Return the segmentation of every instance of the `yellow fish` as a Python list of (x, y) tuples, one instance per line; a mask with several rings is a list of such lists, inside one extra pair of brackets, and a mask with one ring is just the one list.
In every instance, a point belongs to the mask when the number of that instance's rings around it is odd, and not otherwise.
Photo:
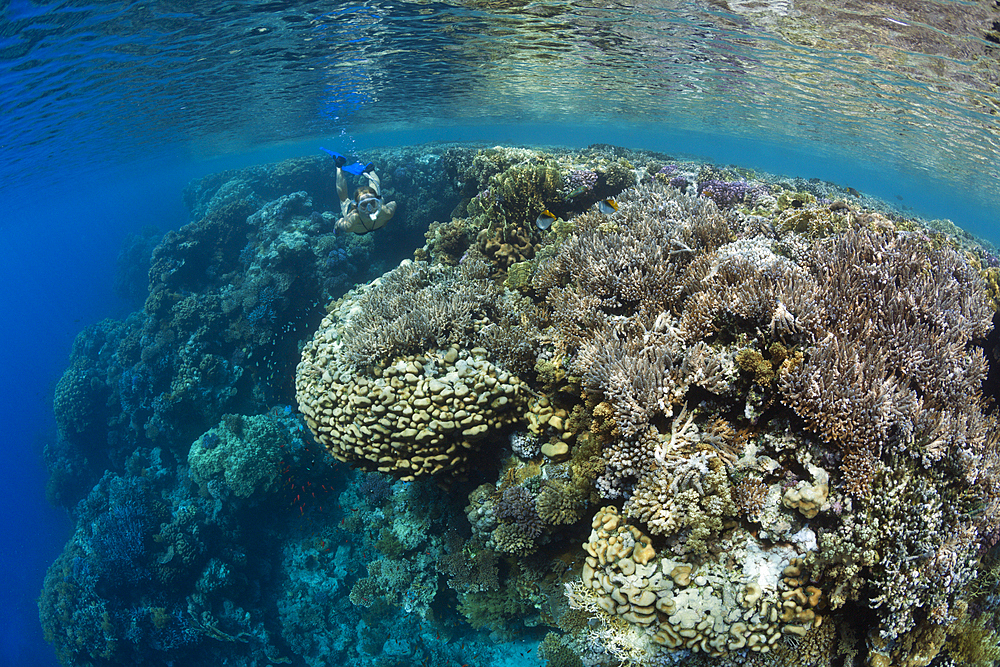
[(555, 215), (546, 209), (536, 218), (536, 224), (539, 229), (544, 230), (548, 229), (556, 219)]
[(597, 202), (596, 205), (599, 211), (608, 216), (618, 210), (618, 203), (613, 199), (609, 198)]

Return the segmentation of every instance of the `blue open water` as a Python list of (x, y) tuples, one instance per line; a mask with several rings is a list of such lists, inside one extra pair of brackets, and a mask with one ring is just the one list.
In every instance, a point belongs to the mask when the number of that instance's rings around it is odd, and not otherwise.
[(53, 649), (43, 642), (36, 603), (46, 569), (62, 549), (73, 527), (66, 510), (47, 503), (41, 448), (55, 436), (51, 397), (78, 331), (105, 318), (125, 318), (137, 305), (114, 294), (116, 259), (125, 237), (152, 224), (162, 233), (191, 221), (181, 193), (190, 180), (223, 170), (317, 154), (320, 145), (363, 158), (368, 148), (450, 140), (580, 147), (598, 143), (684, 155), (848, 186), (926, 219), (945, 218), (988, 242), (1000, 244), (1000, 167), (998, 10), (984, 2), (872, 3), (862, 11), (841, 11), (834, 3), (774, 3), (753, 7), (688, 1), (642, 3), (274, 2), (41, 2), (9, 0), (0, 4), (0, 245), (4, 450), (0, 536), (0, 665), (56, 665)]

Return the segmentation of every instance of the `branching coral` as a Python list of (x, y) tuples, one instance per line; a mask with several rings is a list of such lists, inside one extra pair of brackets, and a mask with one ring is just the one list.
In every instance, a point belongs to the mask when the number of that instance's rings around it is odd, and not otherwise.
[(969, 343), (989, 330), (992, 314), (978, 275), (957, 253), (946, 248), (930, 250), (915, 236), (857, 231), (841, 235), (818, 246), (814, 257), (817, 288), (810, 335), (817, 342), (808, 349), (804, 362), (782, 372), (779, 384), (783, 401), (804, 418), (809, 427), (847, 452), (878, 459), (886, 448), (922, 457), (926, 466), (950, 453), (962, 463), (966, 477), (977, 478), (982, 464), (993, 465), (983, 451), (990, 449), (992, 424), (980, 412), (980, 394), (987, 367), (983, 352)]
[(575, 218), (576, 231), (560, 246), (558, 254), (542, 264), (536, 283), (544, 292), (553, 310), (553, 319), (563, 339), (571, 350), (588, 337), (592, 327), (624, 309), (637, 313), (643, 322), (651, 324), (659, 314), (669, 310), (705, 269), (693, 261), (699, 254), (712, 251), (730, 239), (729, 227), (709, 200), (683, 196), (668, 187), (655, 184), (628, 191), (620, 198), (618, 211), (610, 218), (595, 211), (589, 211)]
[(344, 335), (343, 359), (358, 369), (403, 354), (454, 343), (469, 344), (473, 332), (473, 322), (485, 305), (498, 296), (488, 281), (470, 280), (458, 269), (418, 262), (405, 262), (374, 283), (358, 300), (355, 313), (346, 325)]

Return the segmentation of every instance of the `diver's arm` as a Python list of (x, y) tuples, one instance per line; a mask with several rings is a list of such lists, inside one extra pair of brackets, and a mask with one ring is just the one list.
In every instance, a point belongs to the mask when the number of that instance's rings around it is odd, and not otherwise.
[(397, 205), (395, 201), (386, 203), (382, 206), (377, 217), (377, 221), (380, 223), (378, 227), (384, 226), (394, 215)]

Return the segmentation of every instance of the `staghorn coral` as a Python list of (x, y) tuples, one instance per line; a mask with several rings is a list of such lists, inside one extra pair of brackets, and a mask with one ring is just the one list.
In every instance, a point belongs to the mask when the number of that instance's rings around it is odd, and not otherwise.
[(493, 309), (492, 321), (478, 329), (475, 342), (490, 352), (491, 358), (495, 359), (503, 366), (521, 377), (526, 377), (533, 373), (537, 357), (537, 348), (542, 337), (539, 327), (532, 315), (535, 310), (531, 301), (505, 288), (502, 294), (497, 295), (492, 301)]
[[(890, 458), (900, 454), (919, 461), (954, 512), (942, 525), (920, 524), (907, 531), (910, 549), (880, 538), (853, 515), (840, 518), (822, 540), (818, 561), (836, 606), (859, 596), (866, 567), (880, 590), (867, 603), (878, 609), (880, 635), (915, 647), (922, 637), (941, 645), (943, 625), (958, 593), (975, 571), (974, 556), (957, 545), (975, 544), (979, 530), (996, 532), (992, 513), (973, 511), (974, 519), (958, 519), (970, 502), (996, 508), (997, 435), (994, 420), (983, 414), (979, 388), (985, 377), (985, 356), (970, 343), (988, 330), (990, 313), (977, 274), (958, 254), (943, 247), (929, 247), (918, 237), (873, 224), (833, 236), (811, 249), (788, 238), (791, 258), (779, 254), (773, 239), (745, 237), (728, 244), (688, 244), (672, 257), (652, 224), (659, 210), (648, 205), (632, 224), (643, 233), (628, 254), (643, 269), (626, 269), (620, 251), (600, 243), (605, 238), (629, 246), (615, 215), (600, 223), (579, 215), (575, 230), (541, 266), (533, 282), (550, 307), (557, 352), (586, 389), (599, 393), (592, 409), (594, 434), (601, 438), (605, 467), (596, 488), (603, 497), (625, 496), (624, 514), (639, 520), (653, 535), (664, 535), (676, 553), (706, 555), (738, 514), (767, 526), (761, 535), (795, 535), (797, 527), (827, 511), (871, 513), (885, 492)], [(748, 420), (770, 429), (806, 426), (835, 451), (813, 443), (798, 429), (780, 437), (769, 433), (742, 458), (732, 429), (715, 432), (707, 426), (735, 407)], [(677, 410), (693, 393), (707, 402), (707, 417)], [(815, 453), (841, 463), (835, 477), (811, 461)], [(837, 484), (856, 501), (845, 510), (843, 496), (830, 495)], [(936, 517), (926, 498), (911, 496), (911, 502)], [(931, 618), (907, 616), (920, 606), (935, 610)], [(733, 487), (726, 470), (741, 470), (743, 482)], [(913, 546), (909, 540), (933, 540), (930, 552)], [(804, 421), (774, 419), (789, 409)], [(881, 521), (905, 526), (903, 518), (891, 513)], [(759, 443), (773, 449), (768, 457), (756, 453)], [(933, 541), (938, 534), (958, 536), (945, 543)], [(920, 567), (913, 569), (914, 551), (923, 554)], [(741, 379), (732, 376), (737, 365), (747, 372)], [(771, 483), (782, 469), (787, 482)], [(648, 202), (657, 198), (648, 192), (636, 198)], [(906, 578), (923, 583), (905, 590)]]
[(956, 252), (947, 249), (929, 250), (913, 235), (853, 231), (818, 246), (814, 257), (817, 287), (815, 311), (810, 328), (815, 344), (808, 348), (803, 362), (784, 369), (778, 382), (783, 402), (805, 419), (808, 427), (846, 452), (878, 459), (886, 448), (923, 457), (926, 466), (950, 453), (975, 478), (983, 457), (972, 452), (990, 443), (991, 424), (980, 412), (980, 387), (986, 375), (986, 361), (981, 349), (969, 346), (972, 339), (984, 336), (989, 329), (992, 314), (979, 277)]
[(541, 264), (536, 282), (552, 308), (553, 321), (571, 352), (580, 341), (589, 338), (588, 331), (624, 308), (634, 311), (649, 325), (663, 312), (671, 308), (695, 280), (700, 279), (699, 266), (692, 261), (699, 253), (712, 251), (730, 239), (729, 228), (712, 203), (706, 200), (683, 196), (665, 186), (654, 184), (627, 191), (620, 197), (618, 210), (610, 217), (595, 211), (588, 211), (574, 219), (576, 230), (560, 247), (556, 255)]
[(879, 537), (879, 563), (873, 569), (871, 578), (880, 594), (872, 598), (871, 605), (884, 609), (885, 616), (880, 631), (884, 637), (894, 637), (912, 631), (921, 619), (914, 611), (920, 607), (933, 613), (932, 621), (940, 626), (954, 619), (954, 613), (949, 610), (955, 603), (955, 596), (965, 588), (975, 575), (977, 530), (969, 519), (956, 513), (956, 502), (946, 502), (941, 494), (948, 492), (947, 487), (935, 487), (926, 477), (915, 475), (911, 466), (900, 463), (885, 472), (875, 482), (882, 500), (870, 508), (870, 515), (884, 527)]

